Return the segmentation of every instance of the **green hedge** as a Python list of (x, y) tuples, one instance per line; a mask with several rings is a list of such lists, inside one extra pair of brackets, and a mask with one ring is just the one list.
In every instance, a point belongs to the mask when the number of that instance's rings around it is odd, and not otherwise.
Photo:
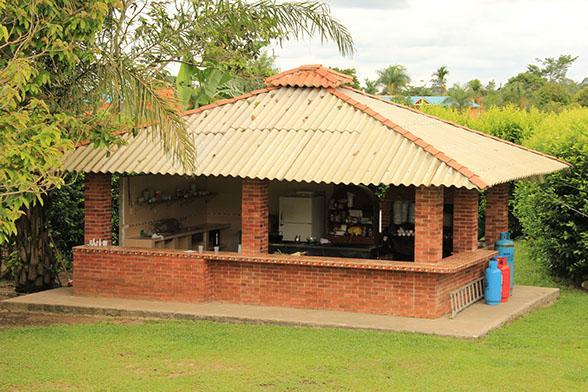
[(523, 181), (517, 184), (514, 199), (515, 212), (521, 223), (524, 231), (532, 241), (531, 253), (533, 257), (545, 263), (554, 275), (577, 285), (588, 278), (588, 109), (576, 109), (548, 115), (525, 142), (526, 146), (557, 156), (574, 166), (570, 169), (548, 176), (543, 183)]
[(510, 227), (514, 235), (522, 234), (530, 239), (532, 256), (537, 260), (546, 264), (552, 274), (577, 285), (588, 278), (588, 108), (574, 108), (555, 113), (544, 112), (534, 109), (527, 111), (512, 107), (491, 108), (478, 115), (441, 107), (429, 106), (424, 108), (426, 112), (449, 120), (555, 156), (573, 165), (570, 169), (547, 176), (544, 182), (521, 181), (516, 184), (510, 206)]

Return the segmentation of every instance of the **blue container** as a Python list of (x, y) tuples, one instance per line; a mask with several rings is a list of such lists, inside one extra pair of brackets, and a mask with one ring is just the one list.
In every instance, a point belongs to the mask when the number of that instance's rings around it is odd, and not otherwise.
[(514, 284), (514, 242), (510, 238), (510, 234), (507, 232), (500, 232), (500, 240), (496, 242), (496, 249), (498, 252), (498, 256), (502, 257), (506, 257), (510, 268), (510, 295), (512, 295)]
[(491, 305), (498, 305), (501, 300), (502, 278), (502, 274), (498, 267), (498, 263), (495, 259), (491, 259), (488, 267), (485, 272), (485, 298), (486, 304)]

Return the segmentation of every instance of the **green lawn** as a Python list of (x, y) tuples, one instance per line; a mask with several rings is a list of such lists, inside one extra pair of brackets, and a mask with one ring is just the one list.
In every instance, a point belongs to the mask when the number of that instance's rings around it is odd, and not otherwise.
[[(540, 390), (588, 390), (588, 294), (563, 288), (561, 299), (549, 308), (539, 310), (477, 341), (394, 333), (231, 324), (207, 322), (149, 322), (142, 324), (119, 324), (107, 323), (42, 327), (12, 328), (0, 330), (0, 389), (15, 390), (278, 390)], [(541, 270), (527, 259), (525, 243), (517, 243), (518, 284), (554, 285)]]

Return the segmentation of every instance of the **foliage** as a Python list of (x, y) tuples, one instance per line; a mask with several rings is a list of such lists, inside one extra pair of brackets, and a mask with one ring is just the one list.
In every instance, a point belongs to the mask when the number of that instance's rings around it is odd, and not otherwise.
[(515, 196), (515, 212), (522, 224), (525, 232), (532, 240), (533, 256), (545, 263), (553, 274), (578, 285), (588, 277), (588, 109), (577, 109), (547, 116), (536, 129), (526, 143), (529, 146), (557, 156), (573, 165), (571, 169), (548, 176), (544, 183), (522, 182), (517, 185)]
[(364, 81), (365, 84), (364, 91), (369, 94), (377, 94), (378, 91), (377, 86), (378, 85), (377, 81), (374, 81), (366, 78)]
[(533, 109), (529, 111), (521, 110), (513, 106), (493, 107), (483, 111), (478, 115), (473, 115), (467, 112), (460, 112), (453, 108), (447, 108), (429, 105), (420, 108), (425, 112), (460, 124), (501, 138), (508, 141), (520, 144), (531, 135), (540, 122), (544, 120), (547, 114), (536, 109)]
[(575, 102), (577, 102), (580, 106), (584, 107), (588, 107), (588, 85), (585, 86), (578, 90), (574, 98)]
[(83, 182), (84, 176), (69, 175), (64, 177), (65, 185), (50, 192), (47, 211), (48, 211), (49, 233), (54, 244), (58, 250), (66, 259), (71, 260), (71, 249), (75, 246), (83, 244), (83, 223), (84, 219), (83, 210), (84, 197), (83, 190)]
[(473, 95), (470, 89), (466, 85), (465, 87), (458, 84), (456, 84), (448, 90), (448, 97), (446, 101), (451, 107), (455, 108), (459, 111), (462, 111), (471, 105), (472, 101)]
[(509, 79), (501, 90), (504, 102), (517, 105), (521, 108), (537, 107), (545, 110), (554, 111), (561, 110), (562, 107), (570, 103), (575, 89), (575, 83), (566, 79), (566, 75), (569, 68), (577, 58), (569, 55), (562, 55), (557, 58), (536, 59), (539, 64), (532, 64), (528, 65), (527, 70)]
[(437, 94), (444, 95), (447, 93), (447, 75), (450, 73), (446, 65), (440, 67), (433, 73), (431, 83), (432, 81), (432, 87), (433, 91)]
[(579, 58), (577, 56), (565, 55), (561, 55), (557, 58), (535, 59), (541, 65), (529, 65), (528, 68), (529, 72), (536, 73), (540, 75), (548, 81), (551, 82), (563, 82), (565, 79), (570, 66)]
[(354, 68), (347, 68), (329, 67), (333, 70), (337, 72), (345, 74), (350, 76), (353, 78), (353, 82), (349, 84), (348, 85), (356, 89), (361, 89), (361, 86), (359, 81), (357, 77), (357, 70)]
[(378, 85), (383, 87), (382, 93), (390, 95), (396, 95), (402, 91), (410, 82), (410, 78), (405, 67), (401, 65), (395, 64), (397, 65), (392, 65), (384, 69), (377, 71), (378, 77), (377, 81)]
[(0, 220), (0, 243), (6, 242), (9, 237), (16, 234), (15, 221), (24, 213), (21, 208), (27, 208), (36, 202), (42, 202), (42, 197), (49, 189), (62, 185), (63, 181), (54, 169), (59, 167), (62, 153), (73, 146), (71, 135), (75, 129), (83, 128), (85, 124), (71, 111), (58, 111), (59, 103), (53, 97), (71, 85), (76, 64), (94, 56), (86, 48), (92, 41), (106, 15), (108, 2), (102, 1), (23, 1), (0, 2), (1, 25), (0, 52), (0, 128)]
[(274, 72), (273, 58), (264, 53), (263, 49), (273, 41), (282, 42), (286, 40), (319, 35), (322, 41), (331, 40), (336, 43), (341, 54), (345, 55), (353, 53), (353, 41), (347, 29), (331, 16), (329, 7), (320, 1), (294, 2), (280, 2), (265, 0), (250, 2), (238, 0), (202, 0), (198, 1), (170, 0), (144, 6), (146, 17), (134, 22), (144, 41), (149, 49), (142, 51), (147, 62), (166, 65), (175, 62), (182, 62), (176, 83), (182, 110), (206, 105), (222, 98), (232, 97), (261, 86), (261, 80)]
[(423, 86), (407, 86), (405, 90), (404, 89), (404, 94), (406, 97), (415, 96), (430, 96), (435, 95), (435, 93), (431, 87)]
[[(486, 338), (467, 340), (415, 334), (346, 329), (240, 324), (200, 321), (142, 321), (109, 320), (87, 324), (0, 328), (0, 345), (3, 349), (3, 359), (0, 363), (0, 390), (48, 390), (52, 389), (101, 390), (107, 384), (112, 390), (191, 390), (198, 386), (213, 390), (443, 390), (460, 391), (485, 390), (586, 390), (588, 369), (588, 341), (585, 337), (588, 320), (588, 296), (583, 292), (562, 288), (561, 298), (550, 307), (539, 309), (492, 332)], [(515, 244), (517, 281), (525, 285), (554, 286), (541, 265), (533, 262), (526, 253), (530, 247), (521, 241)], [(30, 365), (31, 354), (37, 359), (34, 367)]]

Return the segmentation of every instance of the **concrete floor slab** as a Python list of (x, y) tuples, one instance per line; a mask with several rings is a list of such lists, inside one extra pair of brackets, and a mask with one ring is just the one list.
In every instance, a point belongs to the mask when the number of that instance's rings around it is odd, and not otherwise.
[(463, 338), (478, 338), (536, 308), (552, 304), (559, 296), (559, 289), (527, 286), (515, 286), (514, 293), (509, 302), (495, 306), (488, 306), (481, 301), (464, 310), (454, 318), (424, 319), (334, 311), (232, 304), (214, 302), (204, 303), (187, 303), (111, 298), (74, 296), (72, 288), (60, 288), (0, 301), (0, 308), (18, 311), (54, 312), (116, 316), (167, 319), (182, 319), (261, 323), (318, 327), (336, 327), (430, 334)]

